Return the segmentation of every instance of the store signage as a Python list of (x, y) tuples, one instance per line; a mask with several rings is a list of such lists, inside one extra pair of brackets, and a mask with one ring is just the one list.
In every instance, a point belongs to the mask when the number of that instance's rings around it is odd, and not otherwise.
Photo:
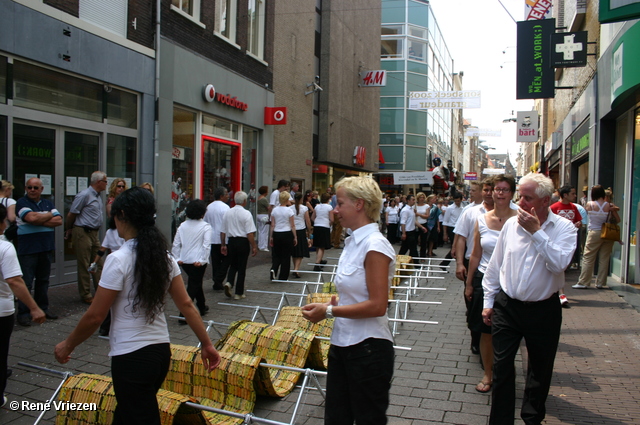
[(314, 165), (312, 169), (313, 173), (320, 173), (324, 174), (328, 173), (328, 166), (326, 165)]
[(464, 176), (464, 180), (476, 180), (478, 179), (477, 172), (466, 172)]
[(478, 137), (482, 136), (491, 137), (501, 137), (501, 130), (497, 130), (477, 128), (475, 126), (474, 128), (468, 127), (465, 132), (466, 136), (471, 137)]
[(579, 126), (571, 137), (571, 158), (575, 158), (581, 154), (589, 149), (590, 140), (589, 125), (589, 119), (586, 122)]
[(403, 172), (393, 173), (394, 181), (394, 185), (413, 184), (424, 184), (433, 185), (433, 174), (430, 170), (425, 172)]
[(516, 95), (517, 99), (531, 99), (554, 98), (554, 71), (550, 59), (550, 53), (551, 35), (555, 33), (555, 19), (542, 19), (544, 20), (522, 21), (517, 23), (517, 56)]
[(525, 20), (541, 20), (551, 18), (552, 12), (552, 0), (525, 0)]
[(599, 0), (599, 19), (600, 23), (609, 23), (630, 20), (640, 18), (640, 0)]
[(409, 109), (419, 110), (420, 109), (458, 109), (481, 108), (481, 90), (460, 90), (458, 91), (422, 91), (410, 92)]
[(537, 111), (518, 111), (517, 116), (517, 135), (516, 142), (537, 142), (538, 138), (539, 120)]
[(484, 169), (483, 169), (482, 173), (488, 175), (493, 175), (504, 174), (506, 173), (506, 169), (486, 168)]
[(366, 153), (366, 148), (362, 146), (356, 146), (354, 149), (353, 160), (353, 164), (359, 166), (364, 167), (365, 163)]
[(386, 79), (387, 77), (386, 70), (374, 70), (372, 71), (365, 71), (360, 73), (360, 80), (359, 87), (381, 87), (386, 86)]
[(287, 107), (264, 107), (264, 125), (283, 125), (287, 123)]
[(585, 30), (580, 32), (564, 33), (556, 33), (551, 35), (552, 51), (552, 62), (551, 66), (556, 68), (565, 67), (582, 67), (587, 65), (587, 44), (588, 34)]
[(217, 90), (215, 88), (212, 84), (206, 84), (203, 89), (203, 97), (205, 101), (210, 102), (217, 101), (217, 102), (231, 107), (243, 111), (243, 112), (248, 110), (248, 104), (240, 101), (236, 97), (229, 94), (225, 95), (215, 91)]
[(174, 146), (173, 148), (172, 155), (173, 159), (180, 160), (184, 160), (185, 158), (185, 149), (183, 148), (178, 147)]

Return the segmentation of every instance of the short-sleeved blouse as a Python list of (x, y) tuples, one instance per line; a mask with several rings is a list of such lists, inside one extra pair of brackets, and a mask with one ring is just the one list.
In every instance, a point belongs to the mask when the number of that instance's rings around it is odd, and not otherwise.
[(481, 273), (485, 272), (492, 254), (495, 248), (500, 231), (490, 229), (487, 225), (486, 220), (486, 215), (484, 214), (478, 216), (477, 220), (480, 236), (480, 242), (482, 249), (482, 254), (478, 268)]

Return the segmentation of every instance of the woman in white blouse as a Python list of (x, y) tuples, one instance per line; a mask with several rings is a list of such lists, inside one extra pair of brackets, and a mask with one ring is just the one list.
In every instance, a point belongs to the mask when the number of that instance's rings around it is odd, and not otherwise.
[[(327, 260), (323, 260), (324, 251), (332, 247), (331, 238), (331, 226), (334, 221), (333, 209), (329, 203), (331, 199), (331, 195), (328, 193), (323, 193), (321, 197), (321, 203), (316, 206), (312, 215), (311, 220), (314, 224), (313, 235), (313, 245), (316, 249), (316, 264), (326, 264)], [(315, 266), (314, 271), (321, 271), (321, 266)]]
[(396, 243), (398, 239), (399, 209), (396, 203), (395, 199), (391, 199), (388, 206), (385, 211), (387, 227), (387, 237), (388, 241), (392, 244)]
[[(187, 291), (191, 299), (195, 300), (201, 316), (205, 315), (209, 309), (207, 305), (203, 290), (203, 279), (209, 259), (212, 235), (212, 228), (203, 218), (206, 212), (206, 205), (204, 201), (197, 199), (189, 202), (185, 211), (187, 220), (181, 224), (176, 233), (172, 249), (172, 254), (188, 276)], [(180, 325), (186, 325), (186, 321), (180, 320)]]
[(287, 205), (291, 195), (286, 191), (281, 191), (279, 197), (279, 205), (273, 209), (271, 213), (270, 242), (272, 249), (272, 267), (270, 271), (270, 279), (275, 280), (278, 274), (278, 280), (288, 280), (291, 266), (291, 258), (294, 247), (297, 243), (297, 238), (294, 221), (294, 213)]
[(365, 177), (348, 177), (337, 182), (337, 204), (335, 214), (344, 228), (351, 229), (352, 233), (345, 241), (345, 246), (340, 258), (334, 281), (339, 295), (339, 303), (334, 295), (330, 302), (309, 304), (302, 308), (302, 316), (315, 323), (327, 318), (335, 317), (329, 353), (325, 416), (325, 424), (383, 424), (387, 422), (386, 412), (389, 402), (389, 392), (394, 366), (393, 340), (388, 324), (387, 310), (388, 294), (395, 261), (395, 250), (380, 232), (377, 224), (382, 200), (382, 193), (375, 180)]
[[(311, 231), (311, 226), (308, 207), (303, 204), (303, 194), (299, 192), (294, 196), (295, 203), (290, 207), (294, 213), (294, 221), (298, 243), (294, 248), (292, 253), (294, 270), (300, 270), (300, 266), (303, 258), (309, 258), (309, 241), (308, 237)], [(293, 275), (296, 278), (301, 278), (299, 272), (294, 272)]]

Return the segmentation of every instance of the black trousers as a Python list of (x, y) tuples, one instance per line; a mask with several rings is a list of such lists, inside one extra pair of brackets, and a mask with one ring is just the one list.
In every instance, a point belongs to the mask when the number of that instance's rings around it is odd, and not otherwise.
[(402, 242), (401, 247), (399, 251), (399, 255), (404, 255), (408, 252), (411, 257), (418, 257), (417, 242), (417, 236), (415, 231), (406, 231), (406, 238)]
[(211, 262), (212, 268), (213, 290), (222, 290), (223, 288), (224, 281), (226, 277), (229, 264), (229, 255), (226, 256), (221, 253), (221, 244), (211, 244)]
[(392, 244), (396, 243), (397, 241), (397, 235), (399, 223), (388, 223), (387, 226), (387, 240)]
[(514, 424), (515, 406), (515, 373), (514, 360), (522, 338), (525, 339), (529, 359), (521, 413), (521, 417), (526, 425), (540, 424), (544, 419), (546, 412), (545, 404), (549, 391), (560, 333), (562, 314), (558, 293), (543, 301), (528, 303), (509, 298), (501, 289), (495, 299), (492, 321), (492, 337), (494, 352), (492, 403), (489, 423), (493, 425)]
[(8, 355), (11, 335), (14, 327), (14, 314), (4, 317), (0, 317), (0, 398), (4, 393), (7, 381)]
[(171, 357), (170, 343), (162, 343), (149, 345), (133, 352), (118, 356), (113, 356), (111, 361), (113, 384), (117, 404), (114, 414), (113, 425), (133, 425), (146, 424), (151, 425), (160, 424), (160, 416), (156, 395), (166, 376), (170, 365)]
[(325, 425), (352, 425), (354, 422), (359, 425), (382, 425), (387, 423), (386, 411), (389, 403), (389, 393), (394, 367), (394, 351), (392, 342), (388, 340), (369, 338), (355, 345), (347, 347), (330, 346), (328, 358), (328, 371), (326, 388), (325, 417)]
[(182, 264), (182, 267), (188, 277), (187, 288), (187, 292), (190, 298), (196, 301), (196, 305), (202, 314), (204, 312), (206, 305), (206, 301), (203, 289), (203, 279), (207, 266), (206, 264), (197, 267), (193, 264)]
[(290, 230), (285, 232), (273, 232), (272, 264), (272, 269), (277, 276), (278, 280), (288, 280), (291, 266), (291, 258), (293, 251), (293, 234)]
[(235, 286), (235, 294), (240, 295), (244, 294), (244, 289), (246, 270), (248, 259), (251, 252), (251, 248), (248, 238), (242, 237), (230, 237), (228, 242), (227, 251), (228, 251), (227, 256), (230, 257), (229, 262), (229, 267), (227, 281), (233, 286)]
[(425, 258), (427, 254), (428, 246), (428, 241), (429, 231), (422, 231), (418, 229), (416, 229), (417, 238), (419, 239), (420, 247), (420, 251), (419, 256), (423, 258)]

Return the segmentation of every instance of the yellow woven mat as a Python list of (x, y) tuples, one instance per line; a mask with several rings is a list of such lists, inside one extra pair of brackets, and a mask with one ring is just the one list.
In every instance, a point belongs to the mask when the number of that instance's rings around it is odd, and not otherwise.
[[(59, 401), (75, 403), (96, 403), (97, 410), (61, 410), (57, 412), (56, 425), (92, 425), (99, 424), (110, 425), (113, 421), (113, 414), (115, 410), (116, 402), (111, 378), (105, 376), (93, 374), (81, 374), (71, 376), (65, 381), (58, 397)], [(188, 401), (197, 401), (189, 397), (161, 389), (157, 395), (162, 425), (180, 424), (191, 425), (206, 425), (207, 421), (200, 410), (189, 407), (183, 404)]]
[[(226, 334), (217, 342), (218, 351), (248, 354), (260, 357), (267, 363), (299, 368), (303, 368), (308, 357), (314, 338), (314, 333), (247, 321), (239, 321), (231, 324)], [(257, 394), (283, 397), (290, 393), (299, 379), (300, 373), (280, 369), (259, 367), (255, 383)]]
[[(305, 319), (302, 315), (300, 307), (283, 307), (279, 313), (276, 325), (288, 328), (301, 330), (311, 332), (316, 335), (330, 338), (332, 330), (334, 319), (323, 320), (315, 324)], [(309, 356), (306, 363), (306, 367), (319, 370), (326, 370), (328, 357), (328, 350), (330, 345), (330, 341), (322, 341), (315, 339), (311, 346)]]
[[(182, 394), (188, 394), (196, 398), (200, 404), (243, 414), (251, 413), (254, 409), (256, 396), (254, 385), (254, 378), (261, 359), (255, 356), (221, 351), (221, 364), (211, 372), (205, 370), (198, 348), (171, 344), (172, 360), (170, 368), (162, 388)], [(211, 424), (241, 424), (244, 420), (204, 411), (204, 415)]]

